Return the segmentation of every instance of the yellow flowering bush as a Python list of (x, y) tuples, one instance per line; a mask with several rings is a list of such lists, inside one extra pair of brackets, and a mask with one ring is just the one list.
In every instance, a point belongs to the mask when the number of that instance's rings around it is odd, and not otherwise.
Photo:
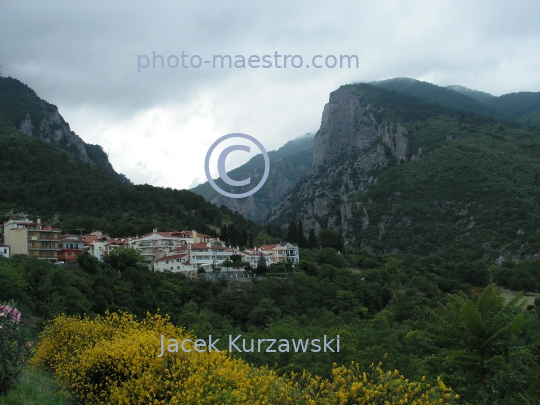
[(330, 380), (305, 374), (282, 377), (266, 367), (257, 368), (224, 352), (184, 352), (166, 353), (159, 358), (161, 335), (181, 340), (194, 337), (171, 324), (167, 316), (149, 315), (140, 322), (127, 313), (112, 313), (94, 319), (60, 316), (53, 320), (43, 331), (32, 364), (51, 370), (58, 381), (76, 402), (86, 404), (194, 404), (382, 404), (424, 405), (455, 404), (457, 396), (440, 381), (435, 387), (423, 382), (410, 382), (396, 372), (383, 372), (379, 364), (369, 375), (361, 371), (356, 363), (347, 368), (335, 365)]

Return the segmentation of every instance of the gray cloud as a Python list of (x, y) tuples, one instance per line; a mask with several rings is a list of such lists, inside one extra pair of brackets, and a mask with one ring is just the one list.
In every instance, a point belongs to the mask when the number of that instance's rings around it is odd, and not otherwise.
[[(177, 187), (188, 187), (197, 177), (204, 178), (201, 168), (184, 153), (188, 148), (191, 156), (201, 156), (209, 145), (206, 140), (228, 132), (255, 133), (269, 149), (274, 149), (293, 137), (316, 129), (329, 92), (346, 83), (408, 76), (442, 85), (459, 84), (498, 95), (514, 91), (540, 91), (540, 25), (536, 22), (540, 12), (539, 1), (434, 1), (245, 2), (189, 1), (145, 2), (17, 2), (0, 0), (0, 70), (26, 83), (45, 99), (57, 105), (74, 130), (88, 142), (101, 143), (110, 154), (113, 165), (139, 181), (151, 181)], [(357, 54), (361, 63), (359, 69), (185, 69), (155, 68), (137, 73), (137, 55), (151, 55), (153, 51), (166, 56), (183, 52), (209, 57), (214, 54), (298, 54), (307, 59), (317, 54)], [(177, 152), (183, 180), (174, 183), (168, 175), (174, 157), (162, 158)], [(160, 150), (156, 142), (175, 146)], [(142, 160), (147, 165), (146, 172), (139, 164)], [(167, 166), (159, 166), (159, 160), (167, 161)], [(125, 148), (129, 148), (130, 158), (125, 156)]]

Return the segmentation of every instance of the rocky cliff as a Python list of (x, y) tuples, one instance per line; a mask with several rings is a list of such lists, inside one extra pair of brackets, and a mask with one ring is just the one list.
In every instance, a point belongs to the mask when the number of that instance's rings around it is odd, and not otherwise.
[(306, 233), (310, 229), (318, 230), (325, 228), (341, 231), (346, 243), (354, 243), (353, 231), (349, 222), (351, 218), (351, 205), (348, 201), (350, 196), (362, 192), (369, 186), (376, 183), (378, 175), (393, 165), (397, 165), (408, 160), (409, 143), (407, 130), (398, 123), (383, 121), (384, 108), (376, 104), (365, 94), (353, 86), (344, 86), (330, 94), (330, 98), (323, 111), (320, 128), (315, 136), (313, 144), (313, 173), (298, 184), (287, 193), (280, 204), (272, 208), (268, 220), (286, 225), (291, 220), (302, 220)]

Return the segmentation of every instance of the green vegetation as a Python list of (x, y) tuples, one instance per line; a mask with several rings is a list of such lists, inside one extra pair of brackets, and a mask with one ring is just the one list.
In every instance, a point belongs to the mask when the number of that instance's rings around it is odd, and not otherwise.
[[(80, 150), (69, 141), (70, 130), (69, 126), (58, 113), (57, 107), (39, 98), (33, 90), (23, 83), (11, 77), (0, 77), (0, 136), (17, 134), (22, 122), (28, 117), (32, 125), (26, 127), (27, 134), (36, 137), (46, 139), (78, 159), (86, 160), (85, 152), (92, 162), (105, 170), (122, 183), (131, 184), (129, 180), (123, 175), (116, 173), (109, 161), (108, 156), (99, 145), (81, 143), (85, 151)], [(54, 132), (60, 130), (64, 135), (59, 139), (53, 136)]]
[(170, 230), (195, 229), (200, 232), (210, 234), (215, 233), (210, 226), (221, 227), (223, 217), (231, 220), (242, 235), (256, 234), (257, 228), (254, 223), (246, 221), (240, 214), (234, 213), (225, 207), (219, 208), (190, 191), (144, 185), (131, 186), (121, 183), (103, 169), (79, 161), (53, 145), (39, 139), (19, 135), (0, 137), (0, 219), (7, 220), (11, 212), (24, 212), (31, 216), (46, 219), (53, 225), (75, 234), (77, 228), (84, 228), (89, 232), (95, 228), (119, 237), (139, 235), (149, 232), (153, 229)]
[[(424, 376), (433, 383), (439, 374), (452, 383), (451, 387), (470, 404), (482, 401), (481, 376), (484, 375), (485, 394), (489, 404), (500, 398), (506, 404), (523, 404), (523, 398), (535, 398), (536, 388), (540, 382), (535, 359), (540, 339), (540, 320), (534, 307), (527, 312), (519, 308), (520, 295), (507, 305), (498, 290), (491, 287), (484, 289), (490, 282), (492, 269), (485, 263), (446, 263), (436, 257), (397, 256), (393, 255), (371, 256), (364, 251), (354, 250), (344, 255), (331, 248), (301, 251), (301, 263), (294, 268), (267, 269), (272, 276), (245, 282), (186, 279), (180, 274), (147, 271), (136, 251), (120, 250), (108, 256), (103, 263), (86, 254), (79, 257), (79, 268), (67, 270), (46, 262), (18, 256), (0, 261), (0, 300), (17, 299), (22, 310), (39, 317), (38, 331), (45, 320), (61, 313), (74, 315), (86, 313), (91, 316), (121, 309), (143, 318), (147, 311), (167, 313), (176, 325), (186, 327), (200, 337), (210, 335), (222, 339), (240, 334), (245, 339), (273, 338), (302, 339), (341, 335), (341, 349), (339, 353), (286, 352), (282, 353), (234, 353), (253, 364), (275, 366), (278, 374), (306, 371), (326, 377), (330, 375), (333, 363), (348, 364), (353, 361), (365, 370), (385, 358), (385, 367), (400, 370), (408, 379), (419, 380)], [(474, 355), (484, 356), (475, 345), (483, 344), (490, 344), (481, 363), (476, 362)], [(476, 373), (471, 362), (485, 366)], [(464, 338), (452, 338), (445, 328)], [(490, 340), (488, 332), (498, 336)], [(472, 286), (482, 287), (471, 291)], [(466, 373), (459, 367), (467, 367)]]
[[(312, 170), (312, 148), (313, 136), (307, 135), (289, 142), (278, 150), (268, 152), (270, 163), (270, 169), (269, 176), (263, 187), (256, 193), (248, 198), (234, 200), (222, 197), (206, 182), (190, 190), (202, 196), (207, 200), (219, 204), (224, 204), (230, 207), (236, 207), (246, 205), (255, 205), (255, 212), (247, 211), (246, 218), (259, 222), (264, 222), (268, 211), (272, 206), (278, 203), (284, 192)], [(229, 172), (229, 176), (234, 179), (245, 179), (250, 176), (256, 184), (262, 178), (264, 171), (264, 160), (260, 153), (243, 165)], [(224, 190), (234, 193), (238, 193), (250, 190), (252, 185), (247, 186), (243, 189), (237, 187), (233, 188), (228, 185), (218, 178), (215, 183)]]
[[(379, 251), (395, 249), (420, 255), (438, 254), (448, 259), (493, 260), (502, 255), (535, 255), (540, 249), (540, 240), (536, 228), (540, 215), (537, 203), (540, 193), (540, 183), (537, 179), (540, 168), (540, 132), (491, 122), (477, 123), (443, 117), (437, 117), (421, 122), (406, 124), (410, 132), (411, 144), (423, 145), (423, 158), (390, 169), (379, 176), (377, 185), (356, 196), (353, 200), (361, 204), (353, 221), (359, 237), (368, 246)], [(362, 230), (363, 208), (368, 212), (371, 225)], [(382, 235), (380, 223), (384, 226)]]
[(60, 393), (60, 388), (52, 376), (42, 371), (26, 369), (23, 374), (20, 382), (18, 386), (12, 390), (5, 396), (0, 396), (0, 405), (68, 405), (73, 404), (67, 396)]

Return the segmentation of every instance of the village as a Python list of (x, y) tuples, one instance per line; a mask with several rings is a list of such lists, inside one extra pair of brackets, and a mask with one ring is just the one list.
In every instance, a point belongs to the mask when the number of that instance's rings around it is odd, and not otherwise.
[(86, 252), (100, 260), (120, 248), (136, 249), (147, 262), (149, 270), (179, 272), (192, 279), (201, 273), (210, 273), (221, 270), (228, 271), (234, 262), (242, 262), (247, 269), (255, 269), (261, 262), (268, 266), (282, 262), (294, 265), (299, 262), (299, 247), (288, 242), (243, 249), (237, 246), (228, 246), (217, 237), (212, 237), (194, 230), (172, 231), (160, 231), (156, 229), (145, 235), (121, 238), (114, 238), (96, 229), (89, 234), (62, 234), (61, 230), (43, 226), (40, 219), (34, 221), (26, 219), (22, 220), (10, 219), (3, 224), (4, 244), (0, 245), (0, 255), (8, 258), (16, 253), (56, 263), (75, 263), (78, 256)]

